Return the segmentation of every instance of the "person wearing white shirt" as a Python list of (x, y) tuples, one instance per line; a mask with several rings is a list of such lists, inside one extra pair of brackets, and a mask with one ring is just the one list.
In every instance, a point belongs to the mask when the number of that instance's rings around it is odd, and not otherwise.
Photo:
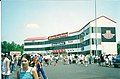
[(10, 79), (10, 60), (9, 60), (7, 55), (3, 56), (5, 57), (3, 61), (4, 71), (1, 73), (3, 74), (5, 79)]

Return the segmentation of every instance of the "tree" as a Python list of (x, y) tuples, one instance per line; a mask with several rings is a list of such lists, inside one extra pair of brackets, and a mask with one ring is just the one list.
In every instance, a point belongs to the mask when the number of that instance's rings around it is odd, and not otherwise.
[(2, 41), (4, 42), (1, 42), (1, 49), (2, 53), (10, 53), (10, 51), (21, 51), (21, 53), (23, 53), (24, 45), (23, 44), (21, 45), (13, 43), (15, 42), (10, 43), (6, 41)]
[(120, 54), (120, 43), (118, 43), (117, 46), (117, 53)]
[(2, 52), (9, 52), (10, 51), (8, 47), (9, 47), (9, 43), (8, 45), (7, 41), (3, 41), (1, 44), (1, 48)]

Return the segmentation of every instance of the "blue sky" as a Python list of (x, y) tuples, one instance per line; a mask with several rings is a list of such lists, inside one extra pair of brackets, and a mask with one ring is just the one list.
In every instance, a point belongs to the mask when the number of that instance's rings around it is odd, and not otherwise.
[[(43, 36), (47, 36), (61, 33), (68, 32), (76, 31), (82, 28), (87, 23), (95, 18), (95, 11), (94, 7), (95, 3), (95, 0), (56, 0), (58, 1), (52, 0), (2, 0), (2, 12), (1, 10), (2, 16), (1, 14), (2, 19), (1, 35), (1, 39), (2, 41), (6, 40), (6, 41), (10, 42), (14, 41), (15, 43), (22, 44), (26, 38), (30, 37)], [(117, 34), (117, 41), (120, 41), (120, 33), (119, 35), (120, 27), (120, 0), (96, 0), (97, 16), (98, 17), (102, 15), (103, 15), (117, 22), (117, 26), (116, 30)]]

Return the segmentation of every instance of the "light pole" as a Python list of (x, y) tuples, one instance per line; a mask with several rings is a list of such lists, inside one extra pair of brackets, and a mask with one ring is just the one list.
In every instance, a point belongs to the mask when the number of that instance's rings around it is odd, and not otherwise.
[(96, 0), (95, 1), (95, 40), (96, 48), (95, 55), (97, 55), (97, 22), (96, 15), (97, 17), (96, 5)]
[(77, 54), (79, 54), (79, 46), (78, 48), (79, 42), (79, 33), (77, 37), (78, 38), (77, 49)]

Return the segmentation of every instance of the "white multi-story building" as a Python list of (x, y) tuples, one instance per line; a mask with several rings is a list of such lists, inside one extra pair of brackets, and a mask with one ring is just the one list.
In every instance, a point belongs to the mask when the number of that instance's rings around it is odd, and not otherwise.
[(27, 53), (63, 53), (80, 54), (89, 54), (93, 55), (106, 54), (117, 54), (117, 50), (116, 35), (116, 22), (104, 16), (101, 16), (89, 22), (81, 29), (77, 31), (68, 33), (69, 32), (58, 34), (44, 38), (42, 37), (28, 38), (24, 40), (24, 52)]

